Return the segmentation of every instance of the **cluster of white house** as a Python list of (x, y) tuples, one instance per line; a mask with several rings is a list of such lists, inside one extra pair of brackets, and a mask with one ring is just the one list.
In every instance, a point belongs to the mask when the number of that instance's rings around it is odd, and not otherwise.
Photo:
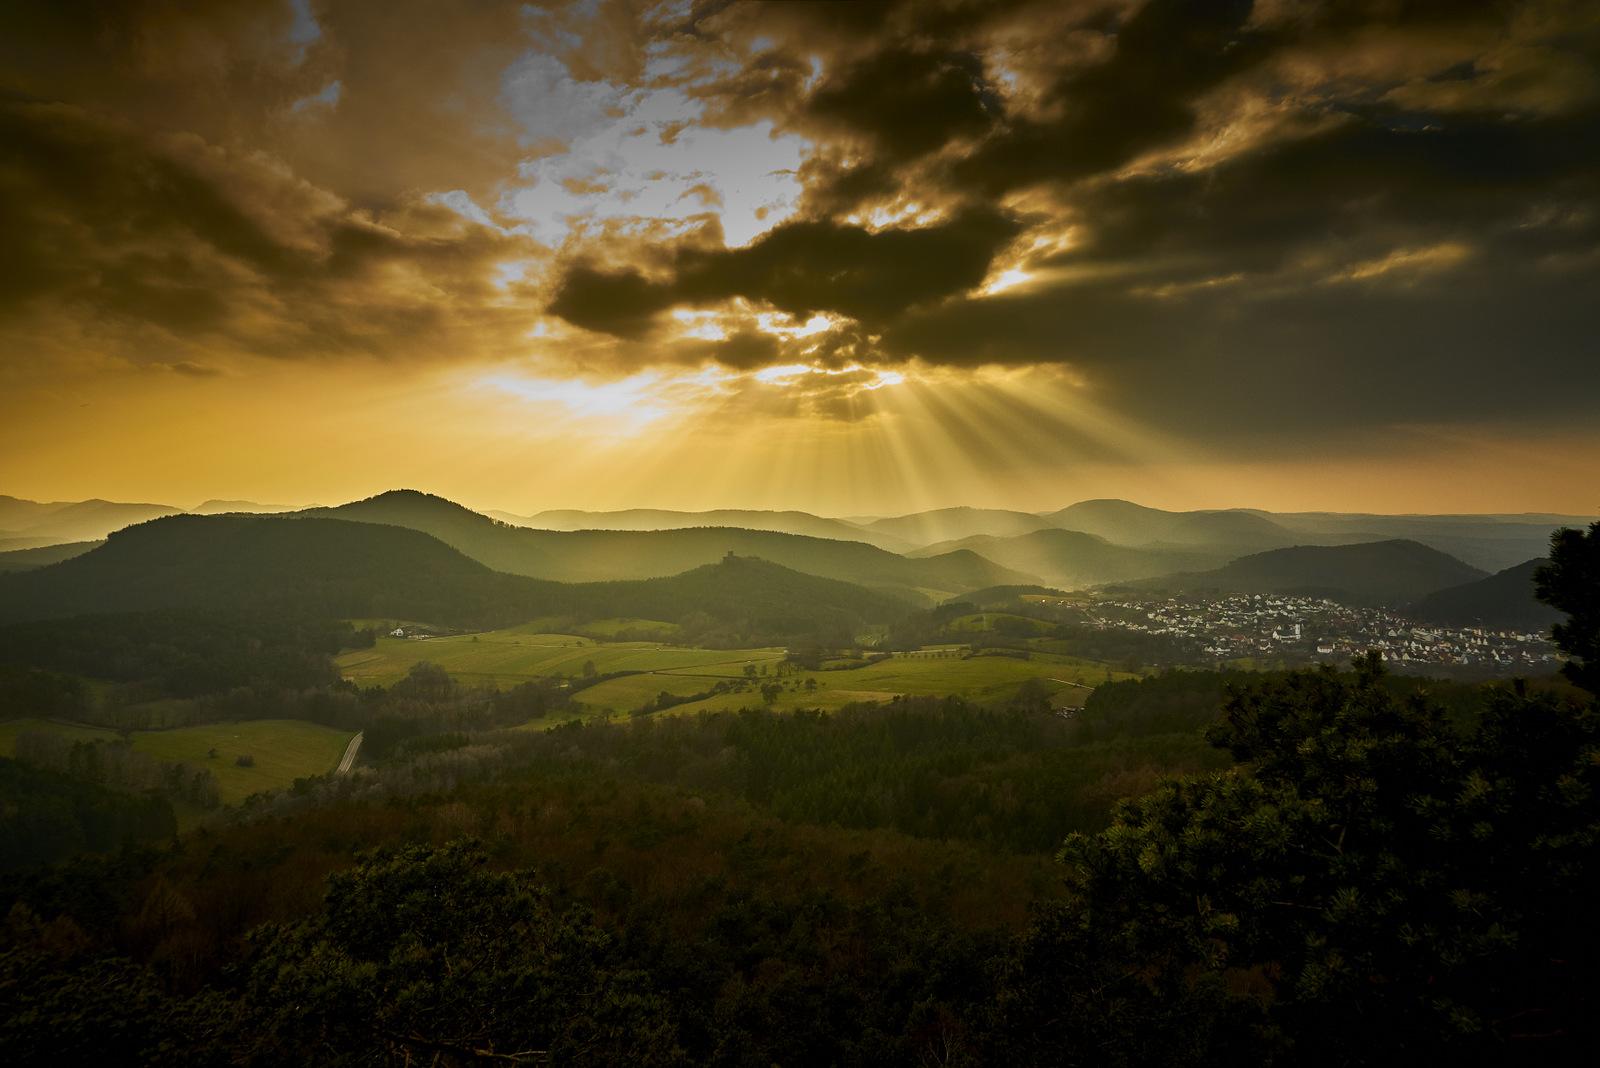
[(1162, 602), (1107, 601), (1075, 606), (1084, 609), (1091, 625), (1193, 639), (1206, 655), (1224, 659), (1252, 657), (1340, 660), (1375, 648), (1388, 660), (1404, 663), (1472, 664), (1530, 670), (1550, 670), (1562, 659), (1546, 634), (1488, 629), (1483, 627), (1455, 628), (1420, 625), (1386, 608), (1354, 608), (1324, 598), (1260, 595), (1237, 595), (1209, 600), (1170, 600)]

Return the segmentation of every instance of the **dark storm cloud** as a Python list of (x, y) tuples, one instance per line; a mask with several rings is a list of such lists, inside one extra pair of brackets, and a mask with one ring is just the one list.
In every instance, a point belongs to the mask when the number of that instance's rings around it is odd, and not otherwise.
[[(641, 338), (666, 308), (738, 296), (799, 315), (821, 310), (852, 319), (878, 340), (851, 347), (852, 359), (963, 365), (1069, 363), (1113, 395), (1121, 408), (1220, 435), (1231, 427), (1360, 425), (1389, 421), (1544, 417), (1580, 422), (1600, 405), (1600, 361), (1593, 357), (1600, 301), (1600, 9), (1581, 3), (1218, 2), (1155, 0), (1141, 4), (1026, 5), (910, 4), (875, 9), (868, 23), (837, 32), (813, 20), (827, 6), (732, 6), (743, 40), (765, 31), (779, 44), (761, 57), (772, 76), (759, 106), (819, 144), (805, 168), (807, 220), (778, 229), (746, 250), (659, 256), (650, 272), (601, 272), (575, 265), (552, 308), (581, 326)], [(841, 235), (852, 218), (914, 202), (940, 205), (954, 219), (977, 209), (1009, 218), (1017, 236), (997, 228), (936, 285), (904, 285), (897, 270), (919, 271), (928, 249), (890, 239), (924, 224), (907, 221), (859, 238), (862, 254), (801, 235)], [(985, 271), (1014, 266), (1034, 277), (1018, 290), (987, 297), (975, 291)], [(1558, 401), (1516, 387), (1518, 369), (1563, 387)], [(806, 55), (824, 57), (825, 73), (807, 90), (796, 85)], [(882, 274), (889, 299), (862, 294), (861, 277)]]
[(260, 272), (279, 276), (291, 270), (293, 257), (199, 175), (123, 133), (99, 125), (67, 106), (0, 104), (0, 162), (8, 195), (0, 203), (0, 240), (8, 250), (0, 270), (0, 309), (45, 292), (84, 296), (96, 290), (107, 305), (174, 327), (197, 325), (213, 320), (222, 311), (213, 284), (194, 257), (202, 247), (239, 260)]
[[(1254, 405), (1270, 420), (1336, 423), (1374, 374), (1394, 387), (1365, 413), (1536, 411), (1504, 377), (1513, 360), (1562, 383), (1562, 419), (1600, 402), (1593, 348), (1600, 280), (1600, 9), (1585, 0), (1503, 3), (1312, 0), (950, 0), (861, 4), (588, 4), (312, 2), (310, 27), (286, 0), (6, 4), (0, 21), (0, 326), (47, 338), (65, 324), (152, 347), (143, 363), (213, 367), (207, 347), (272, 356), (368, 353), (448, 359), (519, 352), (546, 310), (596, 334), (576, 344), (587, 367), (627, 374), (641, 363), (713, 360), (741, 369), (801, 358), (830, 364), (1066, 364), (1154, 420), (1241, 425)], [(638, 125), (681, 137), (768, 120), (776, 136), (809, 141), (784, 221), (736, 248), (722, 247), (722, 220), (756, 211), (748, 176), (710, 150), (681, 174), (694, 216), (628, 218), (629, 189), (592, 216), (516, 231), (512, 192), (624, 188), (614, 167), (642, 138), (570, 144), (666, 86), (682, 114), (640, 108)], [(741, 299), (754, 310), (834, 319), (828, 332), (774, 339), (741, 310), (713, 332), (671, 337), (674, 308), (726, 309)], [(1003, 270), (1027, 281), (1001, 293), (980, 291)], [(1312, 374), (1336, 384), (1302, 398), (1295, 383)], [(514, 101), (508, 71), (539, 68)], [(560, 160), (573, 166), (534, 180), (535, 164)]]
[(1260, 59), (1270, 48), (1268, 35), (1242, 32), (1253, 8), (1249, 0), (1153, 0), (1115, 29), (1115, 48), (1110, 61), (1063, 77), (1046, 95), (1045, 104), (1065, 112), (1055, 122), (1019, 117), (954, 169), (957, 180), (990, 196), (1045, 180), (1066, 181), (1121, 166), (1140, 152), (1190, 132), (1194, 125), (1193, 97)]
[(1059, 284), (918, 310), (885, 328), (883, 352), (948, 364), (1067, 362), (1082, 370), (1121, 411), (1212, 439), (1281, 433), (1315, 449), (1317, 434), (1381, 424), (1536, 418), (1547, 425), (1586, 425), (1600, 403), (1600, 368), (1595, 346), (1600, 289), (1600, 111), (1590, 109), (1518, 123), (1480, 114), (1454, 116), (1438, 128), (1406, 129), (1385, 108), (1317, 134), (1266, 147), (1204, 172), (1156, 171), (1080, 189), (1073, 206), (1085, 221), (1080, 241), (1031, 265)]
[(939, 226), (871, 232), (862, 227), (822, 221), (780, 225), (747, 248), (729, 250), (683, 249), (672, 257), (670, 280), (652, 282), (635, 271), (607, 272), (580, 266), (569, 271), (549, 309), (578, 326), (630, 338), (644, 335), (657, 313), (681, 304), (708, 305), (739, 296), (762, 302), (801, 319), (817, 312), (840, 313), (871, 327), (911, 307), (970, 289), (980, 283), (996, 250), (1017, 234), (1017, 224), (996, 213), (974, 209)]
[[(302, 357), (351, 351), (395, 356), (445, 325), (453, 314), (436, 296), (421, 301), (395, 291), (388, 278), (397, 270), (437, 278), (458, 294), (486, 295), (494, 260), (520, 243), (435, 206), (416, 205), (404, 213), (403, 231), (309, 192), (273, 169), (220, 164), (190, 142), (159, 142), (63, 104), (0, 103), (0, 212), (0, 315), (13, 322), (35, 315), (45, 331), (54, 317), (157, 328), (176, 338), (208, 340), (239, 351)], [(20, 345), (8, 355), (26, 358)]]
[[(1391, 126), (1386, 115), (1343, 122), (1326, 131), (1264, 148), (1203, 172), (1155, 170), (1079, 191), (1073, 205), (1085, 220), (1082, 240), (1067, 250), (1037, 259), (1037, 267), (1118, 268), (1131, 274), (1130, 287), (1247, 273), (1264, 279), (1325, 256), (1363, 260), (1402, 246), (1454, 240), (1495, 251), (1508, 273), (1519, 273), (1543, 256), (1595, 248), (1600, 220), (1593, 211), (1600, 185), (1600, 114), (1593, 109), (1536, 122), (1504, 123), (1485, 116), (1456, 117), (1440, 127), (1412, 130)], [(1296, 289), (1305, 278), (1277, 278)]]
[[(508, 48), (494, 21), (517, 25), (516, 7), (473, 11), (458, 19), (432, 9), (327, 2), (310, 5), (321, 24), (300, 24), (288, 0), (172, 4), (158, 2), (9, 4), (0, 19), (0, 321), (12, 335), (0, 347), (7, 361), (30, 361), (87, 337), (96, 352), (156, 367), (209, 367), (209, 353), (308, 358), (351, 353), (396, 357), (491, 349), (521, 335), (534, 312), (505, 303), (527, 285), (495, 286), (499, 261), (537, 251), (532, 241), (467, 221), (410, 184), (408, 177), (449, 175), (457, 188), (476, 185), (475, 167), (515, 140), (506, 132), (483, 137), (457, 112), (441, 123), (441, 112), (464, 105), (471, 87), (449, 77), (455, 66)], [(380, 40), (366, 24), (384, 17), (394, 32)], [(438, 50), (421, 61), (412, 55), (426, 43)], [(497, 74), (478, 89), (498, 94)], [(396, 145), (416, 158), (398, 162)]]
[(851, 66), (819, 89), (809, 101), (810, 113), (871, 137), (878, 151), (894, 161), (911, 159), (939, 149), (954, 137), (979, 135), (991, 126), (999, 105), (994, 93), (985, 86), (981, 60), (969, 53), (944, 50), (930, 51), (894, 46)]

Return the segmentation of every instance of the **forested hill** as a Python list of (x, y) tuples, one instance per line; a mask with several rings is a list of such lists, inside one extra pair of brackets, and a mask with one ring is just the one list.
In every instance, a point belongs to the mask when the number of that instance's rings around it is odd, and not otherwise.
[(0, 551), (0, 572), (29, 570), (78, 556), (103, 544), (103, 541), (69, 542), (40, 547)]
[(854, 584), (801, 573), (766, 560), (731, 556), (676, 576), (643, 580), (580, 584), (574, 590), (584, 612), (594, 618), (625, 617), (681, 621), (693, 632), (683, 636), (702, 641), (716, 636), (707, 632), (722, 631), (718, 645), (783, 644), (806, 637), (847, 645), (863, 623), (891, 622), (909, 613), (913, 606), (885, 593)]
[(1422, 622), (1461, 626), (1483, 626), (1493, 628), (1548, 632), (1551, 625), (1562, 621), (1561, 613), (1535, 599), (1534, 571), (1549, 562), (1548, 558), (1533, 559), (1480, 580), (1434, 592), (1421, 599), (1407, 613)]
[(886, 623), (909, 611), (908, 603), (852, 584), (803, 574), (767, 561), (733, 558), (669, 578), (605, 583), (557, 583), (495, 572), (427, 534), (395, 526), (320, 519), (184, 515), (164, 518), (114, 533), (102, 547), (69, 560), (28, 572), (0, 576), (0, 623), (168, 608), (268, 608), (328, 617), (397, 618), (464, 627), (500, 625), (546, 616), (597, 618), (620, 616), (676, 621), (699, 613), (748, 635), (791, 636), (820, 630), (830, 636), (861, 623)]
[(1152, 577), (1181, 570), (1210, 567), (1227, 561), (1228, 555), (1162, 548), (1138, 548), (1116, 545), (1094, 534), (1051, 528), (1012, 537), (977, 536), (937, 544), (919, 552), (933, 554), (967, 550), (1012, 569), (1069, 589), (1102, 583)]
[(602, 581), (663, 577), (715, 562), (728, 553), (758, 557), (808, 574), (866, 585), (955, 592), (1004, 583), (1032, 581), (1030, 576), (1014, 573), (971, 552), (957, 552), (915, 561), (859, 541), (841, 541), (782, 532), (724, 527), (701, 527), (671, 530), (540, 530), (510, 526), (439, 497), (400, 489), (336, 508), (318, 509), (299, 514), (387, 524), (424, 531), (482, 563), (506, 573), (567, 582)]
[(540, 615), (553, 603), (564, 603), (558, 584), (498, 574), (427, 535), (405, 529), (327, 519), (287, 520), (255, 517), (178, 515), (115, 531), (99, 549), (35, 571), (0, 576), (0, 620), (13, 621), (178, 607), (272, 607), (336, 617), (394, 617), (466, 624)]
[(1214, 590), (1224, 593), (1263, 594), (1296, 594), (1327, 597), (1347, 604), (1403, 605), (1442, 589), (1485, 578), (1486, 573), (1447, 554), (1408, 539), (1337, 546), (1298, 546), (1248, 555), (1215, 570), (1174, 574), (1126, 584), (1137, 588), (1164, 589), (1170, 592), (1202, 592)]
[(918, 544), (873, 531), (849, 522), (793, 510), (718, 509), (697, 512), (661, 509), (636, 508), (604, 512), (569, 509), (550, 509), (526, 516), (492, 509), (485, 514), (519, 527), (565, 531), (624, 530), (644, 531), (712, 527), (782, 532), (843, 541), (863, 541), (891, 552), (902, 553), (917, 548)]

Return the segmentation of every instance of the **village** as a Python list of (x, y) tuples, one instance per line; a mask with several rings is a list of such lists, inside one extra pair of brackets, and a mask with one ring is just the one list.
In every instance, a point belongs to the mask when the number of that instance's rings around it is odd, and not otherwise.
[(1281, 660), (1290, 663), (1346, 663), (1353, 656), (1375, 649), (1400, 670), (1423, 668), (1472, 668), (1495, 674), (1542, 674), (1558, 670), (1562, 658), (1546, 634), (1473, 627), (1455, 628), (1420, 624), (1388, 608), (1354, 608), (1324, 598), (1259, 594), (1210, 599), (1172, 599), (1161, 602), (1110, 600), (1080, 606), (1090, 626), (1172, 636), (1194, 646), (1199, 654), (1218, 661), (1251, 660)]

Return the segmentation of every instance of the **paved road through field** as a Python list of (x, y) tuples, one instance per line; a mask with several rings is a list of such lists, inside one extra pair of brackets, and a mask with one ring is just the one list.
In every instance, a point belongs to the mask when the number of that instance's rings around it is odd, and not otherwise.
[(361, 745), (364, 735), (364, 731), (356, 734), (349, 743), (344, 753), (341, 761), (335, 773), (341, 775), (348, 773)]

